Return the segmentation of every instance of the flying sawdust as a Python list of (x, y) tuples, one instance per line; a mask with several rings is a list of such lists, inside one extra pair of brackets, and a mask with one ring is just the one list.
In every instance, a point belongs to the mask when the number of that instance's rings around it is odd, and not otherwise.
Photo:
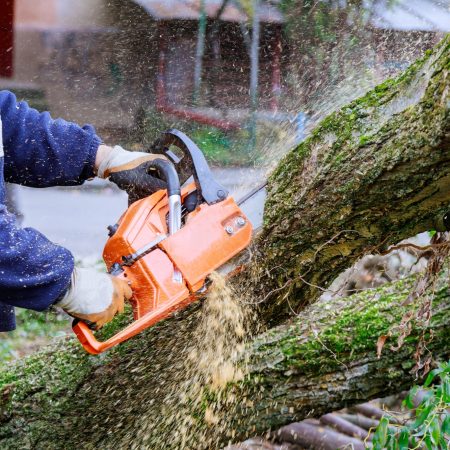
[[(232, 290), (221, 275), (214, 273), (210, 276), (212, 286), (203, 305), (201, 314), (198, 322), (191, 332), (185, 335), (186, 342), (177, 358), (178, 362), (169, 369), (173, 376), (172, 381), (163, 394), (164, 400), (157, 403), (164, 406), (157, 418), (151, 406), (148, 415), (144, 414), (139, 421), (137, 434), (129, 444), (131, 448), (179, 448), (188, 449), (215, 448), (219, 428), (226, 433), (227, 424), (222, 415), (235, 398), (227, 395), (227, 384), (243, 379), (245, 369), (245, 342), (249, 332), (250, 309), (237, 299)], [(160, 434), (163, 428), (169, 432)], [(210, 432), (213, 427), (215, 432)]]

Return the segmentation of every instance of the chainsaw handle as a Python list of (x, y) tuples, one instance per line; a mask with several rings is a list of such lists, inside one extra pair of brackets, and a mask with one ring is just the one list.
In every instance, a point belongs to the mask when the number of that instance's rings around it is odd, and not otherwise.
[(169, 209), (169, 217), (168, 222), (169, 234), (171, 235), (177, 232), (181, 227), (181, 190), (179, 177), (174, 165), (168, 160), (158, 158), (151, 161), (148, 166), (148, 171), (155, 169), (159, 171), (159, 172), (165, 180), (167, 185), (167, 190)]
[(173, 195), (180, 195), (181, 191), (180, 186), (180, 182), (177, 171), (172, 163), (167, 160), (160, 158), (152, 160), (148, 163), (148, 172), (153, 169), (158, 171), (162, 176), (162, 178), (166, 181), (167, 185), (167, 191), (169, 197)]
[[(203, 199), (210, 205), (225, 200), (228, 195), (228, 190), (215, 180), (204, 155), (198, 147), (190, 138), (180, 131), (175, 129), (171, 129), (161, 134), (163, 135), (151, 146), (151, 152), (165, 155), (168, 159), (176, 165), (182, 183), (186, 182), (192, 174), (199, 194), (199, 199)], [(168, 148), (172, 145), (178, 147), (184, 155), (180, 158)]]
[(97, 329), (95, 323), (87, 320), (83, 320), (78, 318), (74, 318), (72, 322), (72, 329), (80, 322), (84, 322), (90, 330), (94, 331)]
[(147, 328), (168, 317), (175, 311), (182, 308), (191, 302), (190, 297), (185, 298), (182, 302), (177, 296), (170, 301), (151, 311), (133, 322), (107, 340), (102, 342), (97, 340), (88, 324), (81, 320), (74, 320), (72, 324), (72, 328), (77, 337), (84, 348), (89, 353), (95, 355), (99, 354), (108, 349), (135, 336)]

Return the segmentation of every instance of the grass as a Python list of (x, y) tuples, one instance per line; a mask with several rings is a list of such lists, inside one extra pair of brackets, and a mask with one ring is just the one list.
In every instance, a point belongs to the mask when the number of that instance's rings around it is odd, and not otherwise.
[(56, 338), (65, 336), (70, 330), (71, 321), (65, 315), (51, 311), (43, 313), (16, 308), (17, 327), (15, 331), (0, 333), (0, 359), (3, 363), (19, 359), (26, 355), (33, 353), (38, 349), (48, 344)]

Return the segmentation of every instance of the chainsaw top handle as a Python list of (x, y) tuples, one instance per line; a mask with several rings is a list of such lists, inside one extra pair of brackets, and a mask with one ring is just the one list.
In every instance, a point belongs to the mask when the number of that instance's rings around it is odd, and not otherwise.
[[(211, 205), (227, 199), (228, 191), (219, 183), (214, 178), (206, 160), (202, 152), (190, 138), (180, 131), (175, 129), (171, 129), (162, 133), (160, 138), (152, 145), (151, 151), (157, 154), (163, 154), (174, 164), (182, 185), (186, 182), (190, 176), (193, 176), (197, 189), (200, 202), (205, 202)], [(181, 158), (170, 149), (171, 144), (175, 146), (183, 152)]]
[(148, 174), (153, 170), (157, 170), (161, 176), (167, 184), (167, 192), (169, 197), (173, 195), (180, 195), (181, 192), (179, 176), (173, 164), (165, 159), (160, 158), (152, 160), (148, 163)]
[(169, 161), (158, 157), (157, 159), (150, 161), (148, 167), (147, 171), (157, 170), (162, 178), (166, 181), (169, 209), (168, 224), (169, 234), (171, 235), (178, 231), (181, 227), (182, 206), (181, 205), (181, 192), (179, 176), (173, 164)]

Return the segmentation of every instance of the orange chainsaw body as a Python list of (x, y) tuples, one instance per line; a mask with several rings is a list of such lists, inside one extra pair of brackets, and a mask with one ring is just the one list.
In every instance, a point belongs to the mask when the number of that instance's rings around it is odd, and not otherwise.
[[(168, 232), (167, 218), (169, 207), (167, 191), (161, 190), (131, 205), (120, 219), (116, 230), (106, 243), (103, 254), (106, 265), (109, 271), (116, 265), (122, 265), (120, 276), (130, 281), (133, 293), (131, 302), (135, 321), (103, 343), (97, 340), (87, 324), (80, 321), (73, 328), (82, 345), (90, 354), (98, 354), (130, 338), (196, 300), (196, 293), (204, 287), (208, 275), (246, 248), (250, 242), (252, 234), (252, 226), (233, 199), (229, 197), (215, 204), (201, 203), (191, 212), (185, 215), (183, 226), (171, 236)], [(153, 242), (155, 243), (148, 252), (130, 265), (123, 265), (124, 257), (133, 254)], [(192, 182), (181, 190), (182, 201), (197, 188)]]

